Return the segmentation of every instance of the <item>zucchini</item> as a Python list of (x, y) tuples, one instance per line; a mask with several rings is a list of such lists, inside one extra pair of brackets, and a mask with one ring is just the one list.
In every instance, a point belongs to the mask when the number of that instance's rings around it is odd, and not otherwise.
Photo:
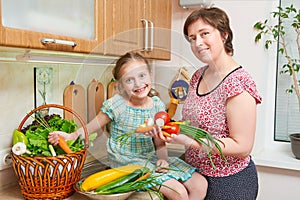
[(96, 192), (99, 194), (108, 192), (108, 191), (120, 186), (124, 185), (126, 183), (134, 181), (141, 177), (145, 174), (149, 172), (149, 169), (145, 167), (136, 170), (130, 174), (126, 175), (108, 183), (102, 186), (98, 187), (95, 191)]
[(130, 174), (134, 171), (142, 168), (142, 166), (134, 165), (128, 165), (120, 167), (104, 170), (93, 174), (89, 176), (85, 179), (81, 185), (81, 189), (84, 191), (88, 191), (93, 190), (99, 187), (117, 179), (123, 176)]

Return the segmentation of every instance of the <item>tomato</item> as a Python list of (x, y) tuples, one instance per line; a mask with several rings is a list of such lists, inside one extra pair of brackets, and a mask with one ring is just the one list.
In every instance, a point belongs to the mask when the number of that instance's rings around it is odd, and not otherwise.
[(168, 113), (164, 111), (159, 111), (161, 112), (157, 112), (154, 116), (154, 121), (156, 125), (161, 126), (162, 126), (170, 122), (170, 117)]
[(179, 125), (175, 124), (171, 124), (170, 123), (166, 124), (166, 125), (162, 127), (162, 131), (164, 131), (168, 133), (169, 134), (177, 134), (177, 136), (180, 132), (180, 128)]

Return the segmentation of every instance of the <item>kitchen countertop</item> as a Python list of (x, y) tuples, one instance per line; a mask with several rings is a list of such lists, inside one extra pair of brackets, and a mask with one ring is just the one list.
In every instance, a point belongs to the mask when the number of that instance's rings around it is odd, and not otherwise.
[[(3, 190), (0, 191), (0, 195), (1, 199), (16, 200), (20, 200), (24, 199), (19, 186), (17, 185), (13, 185)], [(149, 200), (151, 199), (148, 193), (146, 192), (136, 192), (129, 197), (128, 200)], [(79, 193), (75, 192), (74, 194), (67, 198), (65, 199), (68, 200), (87, 200), (92, 199)], [(153, 196), (153, 200), (158, 200), (158, 196), (157, 198), (153, 193), (152, 198)]]

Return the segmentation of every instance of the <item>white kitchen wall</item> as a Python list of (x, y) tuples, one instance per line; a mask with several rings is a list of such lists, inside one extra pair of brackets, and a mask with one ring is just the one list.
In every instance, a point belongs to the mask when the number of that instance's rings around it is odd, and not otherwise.
[[(234, 58), (245, 68), (251, 73), (263, 98), (263, 103), (258, 106), (257, 131), (254, 152), (259, 152), (267, 146), (269, 147), (278, 146), (273, 141), (274, 113), (275, 77), (276, 56), (275, 51), (265, 51), (262, 44), (254, 44), (254, 37), (256, 33), (252, 28), (255, 22), (264, 19), (269, 18), (271, 11), (275, 9), (279, 2), (274, 0), (211, 0), (215, 5), (225, 10), (229, 15), (234, 35), (234, 42), (235, 53)], [(33, 108), (33, 67), (38, 64), (6, 61), (0, 61), (0, 106), (1, 110), (0, 119), (0, 149), (10, 147), (12, 130), (19, 124), (25, 113)], [(165, 103), (169, 102), (169, 96), (167, 90), (171, 81), (177, 72), (178, 68), (183, 66), (187, 68), (190, 75), (198, 68), (203, 65), (193, 55), (188, 44), (184, 39), (182, 35), (182, 31), (184, 20), (191, 11), (178, 7), (178, 0), (173, 0), (172, 43), (172, 57), (171, 61), (157, 61), (155, 71), (155, 85)], [(258, 199), (261, 200), (299, 199), (297, 190), (293, 191), (294, 187), (300, 185), (300, 170), (290, 170), (282, 165), (278, 167), (270, 163), (263, 163), (254, 156), (254, 160), (258, 162), (259, 181), (260, 185), (259, 195)], [(55, 86), (57, 96), (61, 95), (65, 87), (71, 80), (76, 79), (78, 83), (82, 84), (86, 86), (92, 78), (108, 80), (107, 74), (110, 69), (106, 66), (101, 67), (76, 65), (72, 64), (53, 64), (59, 77), (64, 77), (64, 81)], [(11, 168), (6, 170), (0, 171), (0, 189), (8, 185), (17, 182)], [(180, 105), (175, 117), (180, 119)], [(285, 156), (291, 156), (289, 150), (284, 149), (289, 153)], [(42, 66), (47, 64), (40, 63), (37, 65)], [(5, 57), (5, 55), (0, 55), (0, 57)]]

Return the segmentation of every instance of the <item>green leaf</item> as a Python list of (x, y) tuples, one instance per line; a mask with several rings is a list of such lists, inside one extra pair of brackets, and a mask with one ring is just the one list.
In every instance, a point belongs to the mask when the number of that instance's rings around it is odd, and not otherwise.
[(255, 42), (259, 42), (259, 41), (261, 38), (261, 33), (257, 34), (255, 38)]

